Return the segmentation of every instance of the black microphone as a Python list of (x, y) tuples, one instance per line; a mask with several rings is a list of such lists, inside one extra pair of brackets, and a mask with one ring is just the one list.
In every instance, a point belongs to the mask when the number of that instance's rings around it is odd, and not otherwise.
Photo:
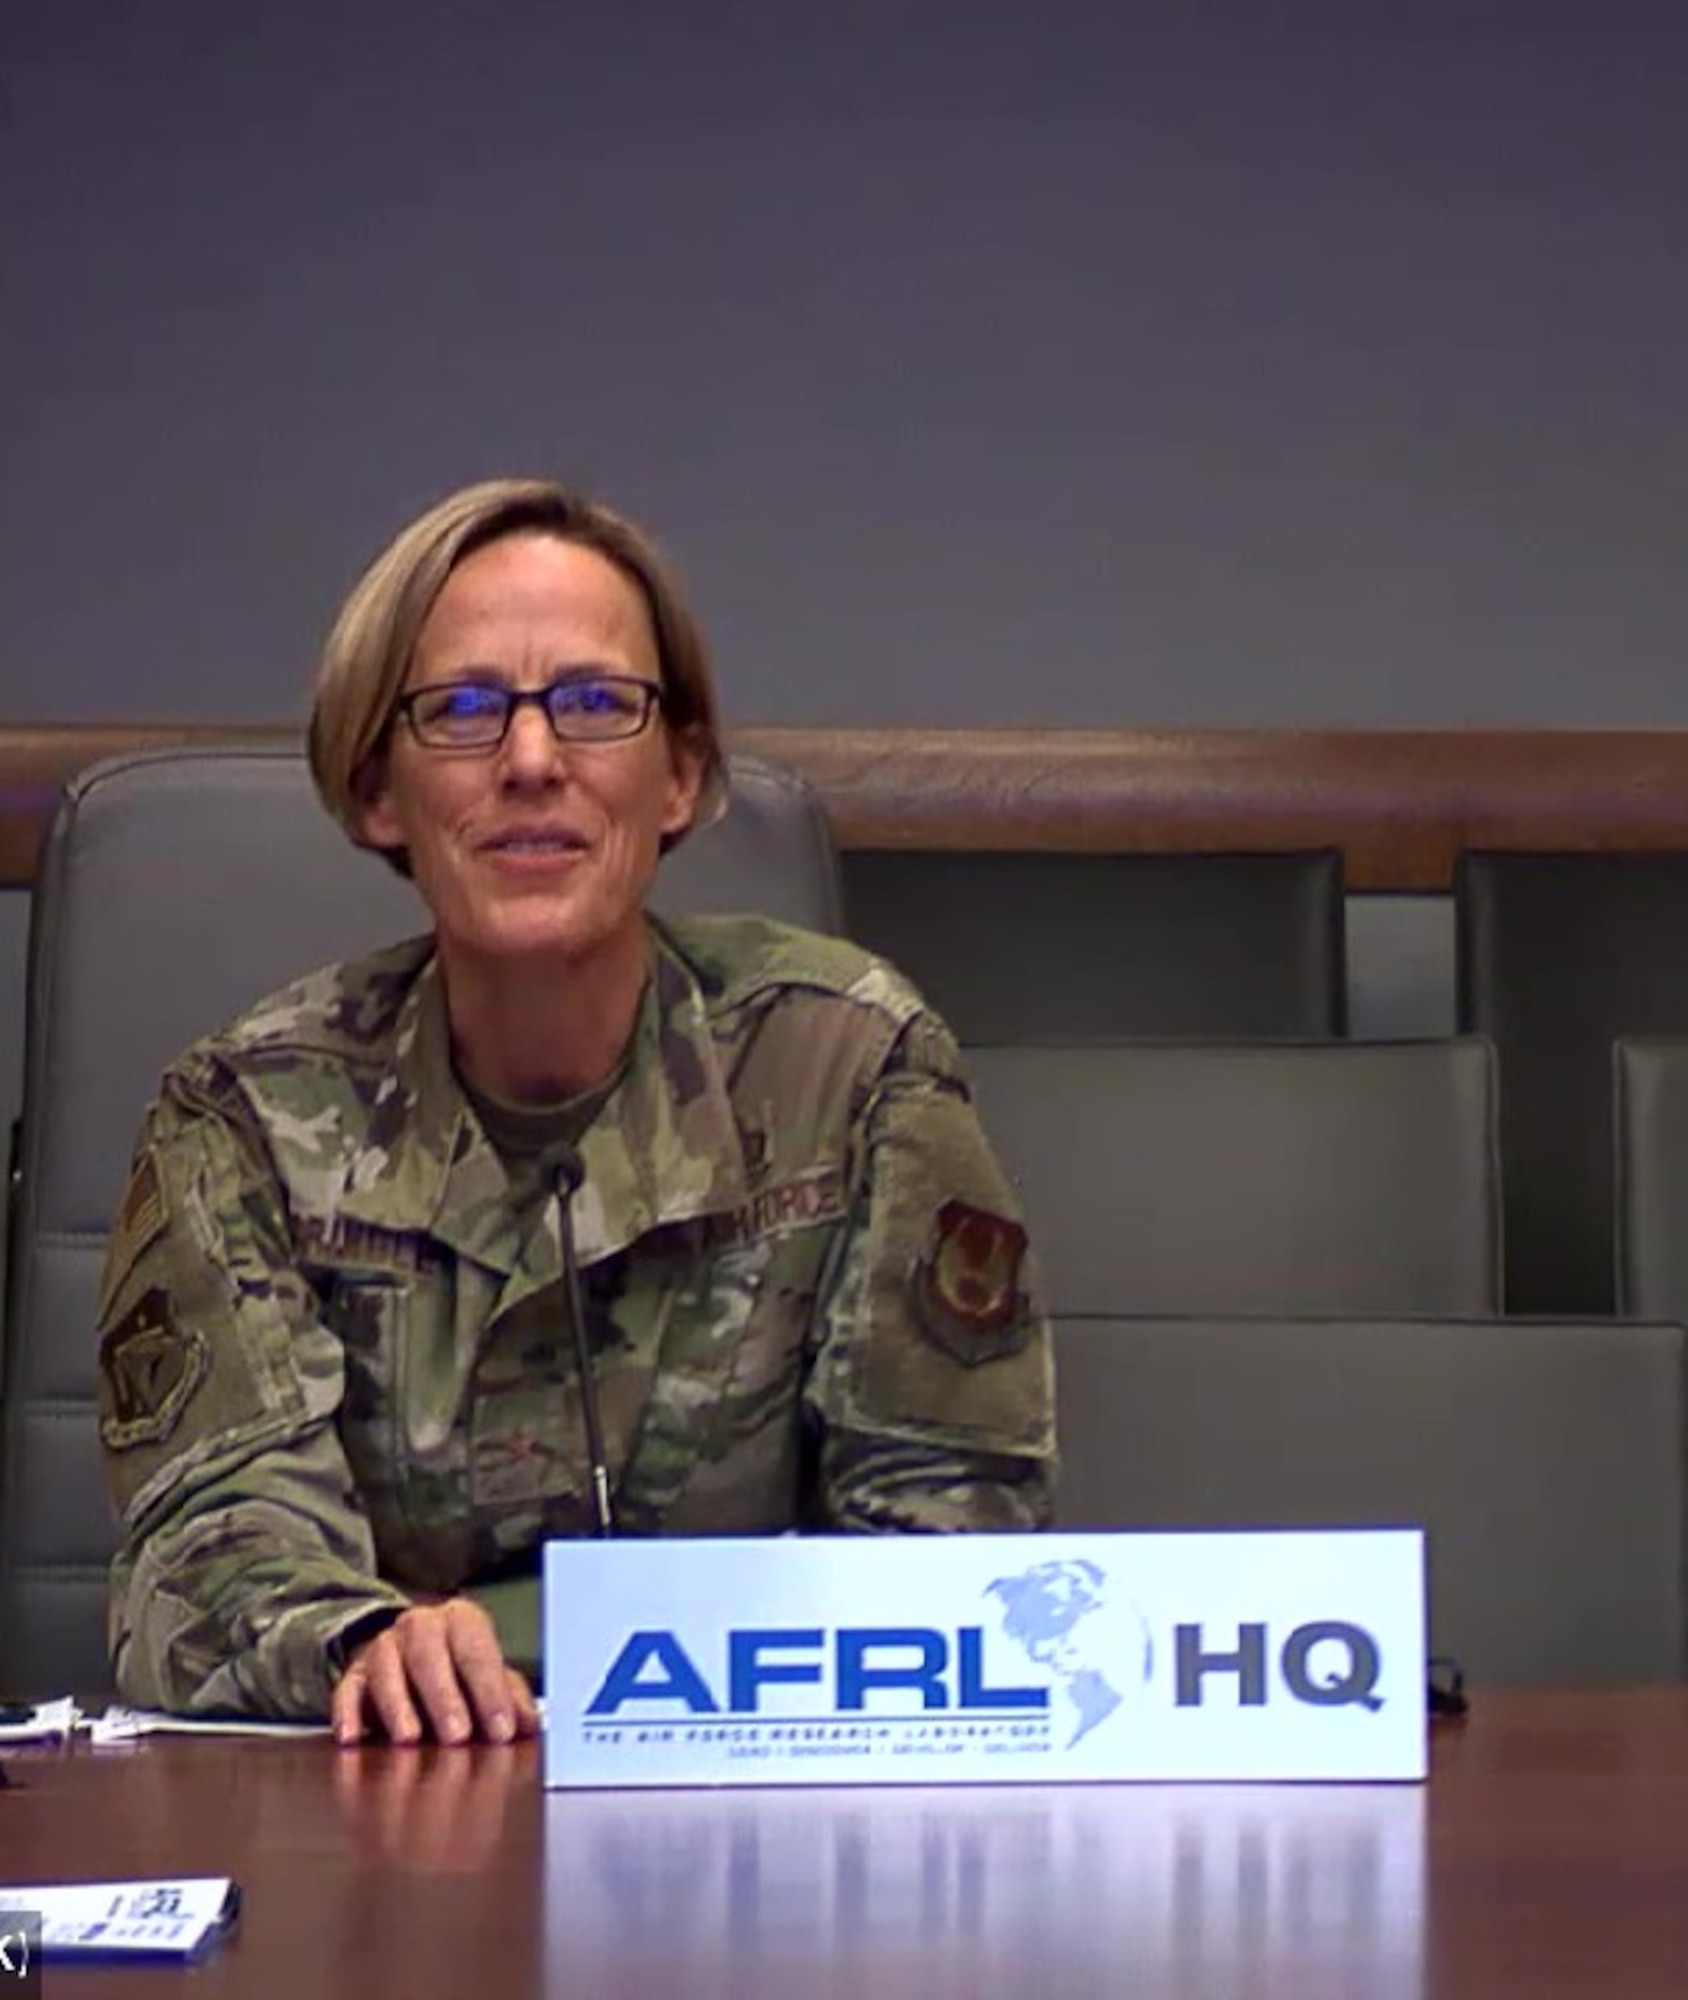
[(601, 1538), (613, 1536), (615, 1529), (599, 1401), (580, 1283), (572, 1219), (572, 1199), (585, 1175), (579, 1152), (570, 1145), (553, 1148), (552, 1161), (558, 1199), (559, 1233), (567, 1304), (571, 1320), (579, 1376), (596, 1534)]

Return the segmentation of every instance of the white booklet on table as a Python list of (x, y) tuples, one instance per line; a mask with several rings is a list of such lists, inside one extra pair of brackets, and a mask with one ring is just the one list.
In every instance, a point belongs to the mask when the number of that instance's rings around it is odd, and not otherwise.
[(211, 1877), (68, 1884), (0, 1884), (0, 1953), (14, 1977), (23, 1977), (31, 1955), (193, 1958), (229, 1930), (238, 1916), (240, 1892), (232, 1878)]

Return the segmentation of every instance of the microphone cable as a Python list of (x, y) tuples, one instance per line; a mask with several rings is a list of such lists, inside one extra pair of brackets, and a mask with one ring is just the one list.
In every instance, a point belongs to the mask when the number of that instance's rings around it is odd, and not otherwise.
[(571, 1322), (579, 1379), (595, 1533), (598, 1538), (613, 1537), (615, 1530), (601, 1412), (581, 1288), (572, 1217), (572, 1200), (584, 1178), (583, 1163), (574, 1146), (558, 1147), (553, 1154), (553, 1171), (558, 1201), (559, 1231), (566, 1299)]

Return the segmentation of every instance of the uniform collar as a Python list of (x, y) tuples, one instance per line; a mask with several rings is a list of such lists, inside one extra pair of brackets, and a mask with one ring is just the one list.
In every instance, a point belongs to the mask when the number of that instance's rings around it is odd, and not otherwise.
[[(582, 1267), (610, 1257), (653, 1229), (731, 1211), (746, 1201), (746, 1166), (728, 1088), (698, 981), (672, 939), (654, 924), (652, 962), (625, 1074), (579, 1142), (584, 1178), (572, 1204), (576, 1251)], [(508, 1178), (452, 1070), (443, 978), (437, 954), (430, 956), (401, 1004), (394, 1032), (394, 1060), (373, 1104), (367, 1144), (352, 1166), (339, 1212), (379, 1228), (415, 1230), (506, 1276), (526, 1266), (537, 1283), (561, 1274), (553, 1211), (539, 1241), (525, 1245), (512, 1223)]]

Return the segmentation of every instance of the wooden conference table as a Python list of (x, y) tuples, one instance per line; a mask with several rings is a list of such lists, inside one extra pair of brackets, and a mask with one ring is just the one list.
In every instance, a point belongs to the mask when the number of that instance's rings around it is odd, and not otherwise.
[(154, 1738), (127, 1748), (13, 1752), (0, 1802), (0, 1881), (233, 1873), (246, 1891), (241, 1926), (193, 1968), (48, 1965), (43, 2000), (288, 1995), (303, 2000), (549, 1995), (615, 2000), (932, 1996), (934, 2000), (1180, 1995), (1226, 2000), (1417, 2000), (1417, 1996), (1673, 1996), (1688, 1993), (1688, 1687), (1602, 1694), (1478, 1693), (1466, 1722), (1436, 1725), (1427, 1787), (1127, 1787), (544, 1795), (535, 1749), (338, 1753), (327, 1743)]

